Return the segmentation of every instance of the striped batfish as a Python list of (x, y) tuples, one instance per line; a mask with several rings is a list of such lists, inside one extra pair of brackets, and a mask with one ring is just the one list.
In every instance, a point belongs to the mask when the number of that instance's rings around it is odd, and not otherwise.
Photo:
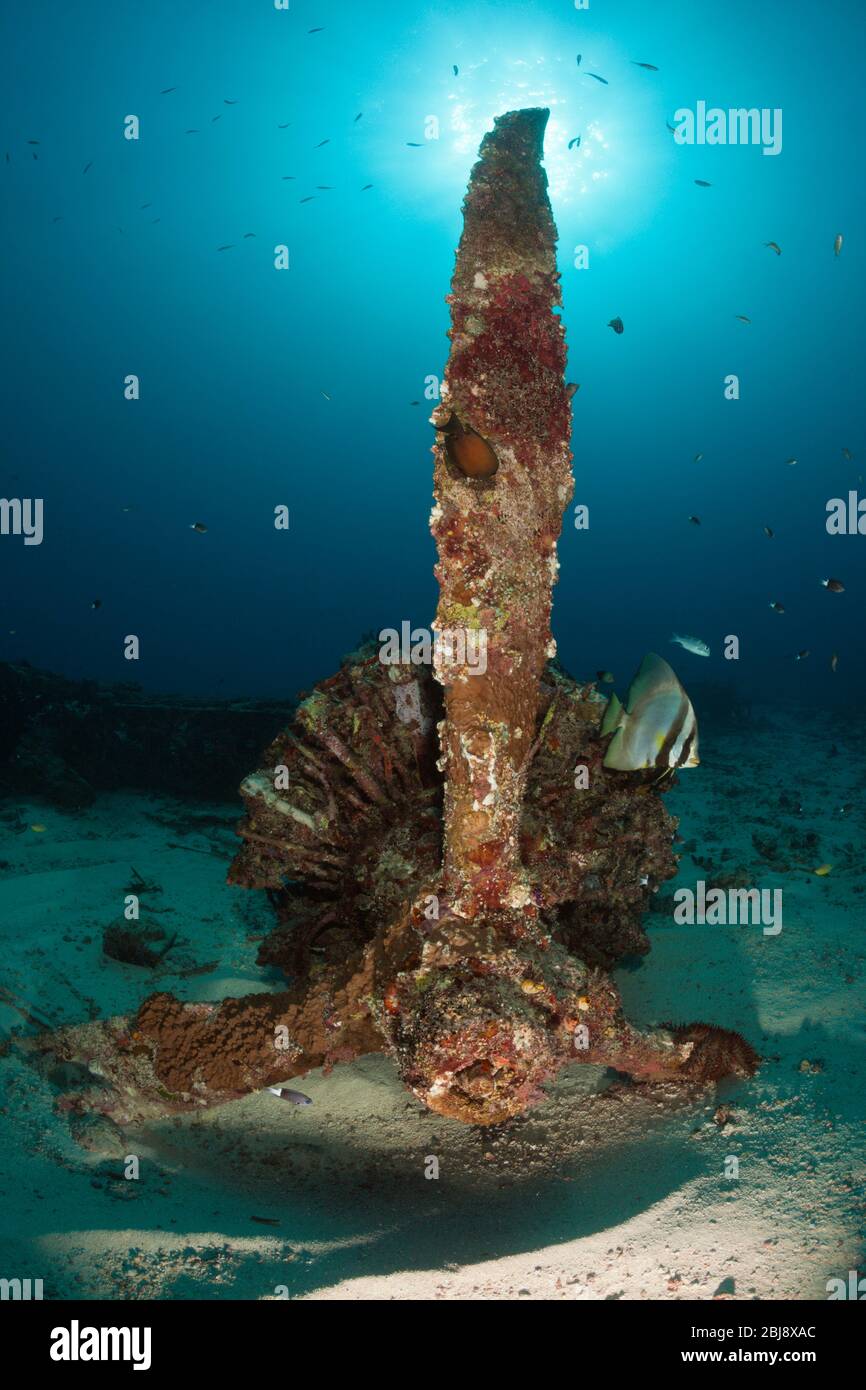
[(644, 659), (630, 687), (625, 708), (614, 693), (611, 697), (601, 727), (602, 735), (613, 734), (602, 763), (607, 768), (626, 771), (654, 768), (664, 771), (680, 767), (693, 767), (699, 764), (697, 721), (691, 702), (670, 665), (658, 655), (650, 653)]

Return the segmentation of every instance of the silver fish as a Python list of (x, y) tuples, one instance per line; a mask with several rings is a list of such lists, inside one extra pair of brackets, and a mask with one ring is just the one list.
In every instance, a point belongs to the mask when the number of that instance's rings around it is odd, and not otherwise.
[(705, 657), (709, 657), (710, 653), (710, 649), (706, 643), (700, 639), (689, 636), (684, 636), (673, 634), (670, 641), (681, 646), (686, 650), (693, 654)]
[(602, 735), (613, 734), (603, 760), (604, 767), (625, 771), (655, 768), (665, 771), (679, 767), (693, 767), (699, 764), (697, 720), (691, 702), (670, 665), (656, 654), (650, 653), (644, 659), (630, 687), (625, 708), (615, 694), (611, 696), (601, 727)]
[(268, 1087), (269, 1092), (281, 1099), (299, 1106), (305, 1106), (313, 1104), (312, 1098), (296, 1090), (280, 1087)]

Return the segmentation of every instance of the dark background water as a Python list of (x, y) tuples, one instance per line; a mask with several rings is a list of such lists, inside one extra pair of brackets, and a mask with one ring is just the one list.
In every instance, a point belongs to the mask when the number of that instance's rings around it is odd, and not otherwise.
[[(590, 505), (588, 533), (565, 520), (553, 620), (563, 662), (579, 676), (608, 666), (622, 686), (647, 648), (670, 655), (684, 680), (725, 678), (747, 697), (800, 696), (815, 708), (858, 699), (866, 673), (862, 639), (866, 537), (828, 537), (825, 502), (860, 487), (866, 454), (863, 420), (864, 207), (862, 62), (866, 9), (861, 3), (600, 3), (581, 13), (565, 3), (295, 0), (287, 14), (267, 0), (154, 0), (145, 7), (47, 2), (2, 7), (2, 65), (2, 496), (45, 498), (45, 543), (0, 536), (0, 657), (103, 680), (137, 680), (150, 689), (288, 694), (329, 674), (365, 630), (430, 623), (434, 607), (428, 378), (445, 366), (448, 291), (465, 184), (482, 134), (497, 113), (522, 105), (551, 106), (546, 152), (557, 224), (574, 404), (575, 501)], [(783, 108), (783, 152), (770, 158), (755, 147), (679, 148), (664, 123), (697, 104)], [(699, 635), (713, 648), (709, 662), (666, 645), (673, 631)], [(740, 662), (722, 661), (722, 638), (740, 635)], [(723, 399), (725, 374), (740, 375), (741, 400)], [(140, 636), (141, 660), (123, 660), (123, 637)], [(141, 377), (141, 400), (123, 400), (126, 374)], [(290, 531), (273, 529), (273, 507), (290, 507)], [(274, 246), (290, 247), (291, 270), (274, 270)], [(572, 247), (589, 246), (590, 269), (574, 270)], [(126, 115), (140, 117), (140, 140), (122, 138)], [(831, 574), (847, 584), (841, 596), (820, 587)], [(440, 139), (424, 139), (429, 115), (439, 119)]]

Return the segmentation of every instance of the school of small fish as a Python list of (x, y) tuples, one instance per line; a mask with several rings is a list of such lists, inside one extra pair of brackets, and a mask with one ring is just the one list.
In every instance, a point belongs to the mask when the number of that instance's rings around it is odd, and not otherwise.
[[(671, 639), (695, 654), (709, 656), (709, 648), (700, 639), (675, 637)], [(579, 72), (604, 87), (611, 86), (608, 77), (582, 66), (583, 53), (577, 53), (576, 64)], [(335, 191), (335, 186), (321, 183), (298, 199), (298, 206), (308, 205), (317, 200), (317, 194)], [(839, 578), (827, 578), (820, 581), (823, 587), (833, 594), (845, 593), (845, 584)], [(643, 60), (629, 60), (630, 64), (648, 73), (657, 73), (661, 70), (656, 64)], [(624, 335), (624, 321), (617, 315), (607, 325), (618, 336)], [(836, 232), (833, 242), (834, 258), (840, 257), (844, 241), (843, 232)], [(777, 257), (782, 256), (782, 247), (777, 240), (767, 240), (762, 245)], [(237, 250), (238, 242), (223, 241), (215, 247), (220, 254)], [(579, 133), (566, 141), (568, 150), (580, 149), (582, 137)], [(32, 159), (38, 159), (37, 150), (42, 141), (28, 137), (25, 143), (32, 149)], [(318, 151), (331, 144), (331, 135), (326, 135), (312, 147)], [(231, 109), (239, 105), (239, 97), (222, 98), (224, 107)], [(208, 527), (198, 520), (189, 527), (199, 534), (206, 534)], [(177, 93), (179, 88), (175, 85), (160, 89), (159, 96), (164, 97)], [(739, 312), (733, 316), (740, 324), (752, 325), (751, 317)], [(411, 149), (422, 149), (426, 141), (406, 140), (404, 145)], [(785, 609), (782, 603), (774, 600), (768, 605), (776, 614), (783, 614)], [(314, 26), (307, 30), (308, 37), (325, 33), (326, 26)], [(697, 187), (707, 189), (713, 184), (704, 178), (693, 178)], [(248, 231), (240, 235), (239, 241), (256, 240), (256, 232)], [(847, 462), (853, 461), (853, 455), (849, 447), (842, 447), (842, 457)], [(579, 390), (579, 383), (568, 383), (567, 392), (570, 398)], [(687, 519), (692, 526), (701, 527), (700, 516), (692, 514)], [(94, 166), (94, 160), (89, 160), (82, 166), (82, 174), (87, 174)], [(356, 127), (364, 115), (364, 110), (358, 110), (351, 124)], [(775, 532), (771, 526), (763, 525), (765, 537), (774, 538)], [(460, 76), (459, 64), (451, 63), (451, 72), (454, 79)], [(201, 135), (200, 127), (186, 128), (185, 135)], [(834, 651), (830, 664), (832, 672), (837, 670), (838, 656)], [(365, 193), (375, 188), (373, 182), (366, 182), (359, 190)], [(277, 122), (277, 130), (290, 129), (291, 122)], [(297, 181), (294, 174), (281, 175), (282, 181), (291, 182)], [(807, 649), (796, 654), (795, 660), (802, 660), (810, 654)], [(101, 598), (91, 601), (91, 609), (98, 610), (101, 606)], [(139, 211), (151, 210), (153, 203), (147, 202), (139, 206)], [(210, 117), (211, 125), (222, 119), (222, 112)], [(704, 452), (697, 452), (693, 462), (698, 463), (704, 459)], [(676, 127), (666, 120), (666, 130), (675, 134)], [(785, 462), (792, 467), (797, 465), (799, 459), (792, 457)], [(6, 164), (12, 163), (12, 151), (6, 151)], [(56, 224), (64, 219), (55, 215), (51, 220)], [(321, 395), (328, 401), (332, 398), (322, 390)], [(153, 224), (159, 223), (161, 218), (151, 218)]]

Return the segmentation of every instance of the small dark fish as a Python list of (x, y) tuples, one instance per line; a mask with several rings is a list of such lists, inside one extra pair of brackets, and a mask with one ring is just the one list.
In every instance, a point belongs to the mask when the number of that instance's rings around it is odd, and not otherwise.
[(777, 255), (781, 255), (781, 249), (778, 244), (774, 241), (770, 241), (764, 244), (766, 248), (772, 249)]
[(201, 133), (198, 129), (194, 128), (190, 128), (185, 131), (185, 134)]
[(291, 123), (285, 123), (281, 124), (278, 124), (277, 128), (280, 129), (284, 129), (289, 128), (289, 127)]
[(605, 670), (599, 670), (597, 673), (596, 678), (599, 683), (613, 683), (614, 679), (613, 674)]
[(622, 334), (624, 331), (624, 325), (622, 319), (618, 317), (616, 317), (609, 322), (607, 326), (611, 327), (616, 334)]
[(363, 112), (359, 112), (354, 119), (353, 123), (357, 123), (362, 117), (363, 116)]
[(455, 76), (459, 75), (459, 69), (457, 65), (455, 65), (457, 64), (453, 65), (453, 75)]
[(805, 659), (810, 655), (810, 649), (804, 649), (796, 654), (794, 660), (799, 661)]
[(330, 143), (330, 138), (327, 138), (322, 141), (316, 146), (313, 148), (320, 148), (329, 143)]
[(313, 1104), (312, 1098), (299, 1091), (291, 1089), (279, 1087), (270, 1087), (268, 1091), (281, 1099), (300, 1106), (305, 1106)]
[(5, 157), (7, 163), (11, 163), (11, 157), (9, 152), (7, 150)]
[(769, 606), (775, 613), (783, 614), (785, 610), (782, 604), (776, 601), (772, 601)]
[(566, 393), (569, 399), (573, 397), (580, 388), (580, 383), (568, 382), (566, 385)]
[(699, 517), (695, 515), (690, 515), (687, 520), (692, 524), (696, 526), (700, 526), (701, 522)]
[(417, 406), (421, 403), (417, 400), (414, 400), (410, 402), (411, 407), (412, 406)]
[(207, 528), (202, 522), (197, 522), (192, 524), (190, 528), (199, 533), (203, 534), (207, 532)]
[(593, 78), (601, 83), (605, 85), (609, 85), (608, 80), (595, 73), (589, 72), (588, 71), (587, 75)]
[(703, 460), (704, 456), (702, 452), (697, 453), (694, 457), (693, 463), (698, 463)]
[(28, 140), (27, 143), (32, 146), (38, 146), (41, 142), (38, 140)]
[(282, 176), (282, 181), (295, 181), (296, 176)]
[(847, 461), (853, 461), (853, 456), (851, 452), (848, 448), (843, 447), (842, 452), (843, 458)]
[(53, 223), (57, 223), (62, 220), (62, 216), (58, 216), (51, 219)]
[(34, 160), (38, 160), (38, 155), (34, 150), (32, 153), (32, 157)]
[(280, 1224), (279, 1219), (259, 1216), (255, 1215), (251, 1215), (250, 1220), (260, 1224), (266, 1224), (272, 1226), (277, 1226)]
[(312, 34), (324, 31), (324, 25), (319, 27), (313, 28), (307, 31), (309, 35)]
[(158, 224), (161, 220), (161, 218), (157, 218), (152, 220), (152, 225)]
[(676, 132), (676, 127), (672, 125), (667, 121), (665, 123), (667, 128), (669, 132), (674, 133)]
[(224, 99), (224, 104), (229, 106), (233, 105), (238, 104), (238, 99)]
[(151, 207), (153, 205), (150, 203), (146, 203), (148, 204), (140, 205), (140, 210), (145, 210)]
[(256, 234), (251, 232), (249, 233), (243, 234), (243, 239), (248, 239), (255, 238)]
[(774, 538), (774, 531), (769, 526), (764, 526), (763, 529), (765, 534), (770, 538)]
[(739, 314), (735, 315), (736, 319), (741, 322), (748, 325), (752, 322), (750, 318), (744, 315)]
[(631, 60), (632, 64), (640, 67), (646, 70), (653, 71), (659, 71), (657, 66), (649, 63), (636, 61), (637, 60)]
[(581, 140), (581, 136), (573, 138), (568, 144), (568, 150), (576, 146), (579, 147)]
[(325, 191), (332, 190), (334, 186), (326, 185), (316, 185), (317, 189), (321, 191)]
[(82, 173), (86, 174), (91, 167), (93, 162), (91, 161), (84, 166)]
[(367, 184), (362, 187), (361, 191), (366, 191), (373, 188), (375, 186), (372, 184)]
[(695, 179), (694, 182), (697, 186), (702, 187), (711, 187), (712, 185), (707, 181), (699, 179)]
[(412, 147), (421, 147), (421, 142), (406, 142), (407, 146)]
[(298, 201), (302, 204), (315, 200), (315, 195), (310, 195), (303, 198)]
[(217, 250), (221, 252), (230, 249), (234, 249), (234, 244), (225, 244), (218, 247)]
[(578, 66), (580, 66), (582, 58), (582, 54), (578, 54), (576, 58), (576, 62)]
[(844, 584), (839, 580), (834, 578), (830, 578), (821, 581), (822, 585), (831, 592), (836, 593), (840, 593), (844, 592)]
[(101, 599), (97, 598), (92, 601), (91, 606), (91, 610), (98, 610), (102, 605)]
[(168, 94), (173, 92), (177, 90), (176, 87), (173, 87), (168, 89), (162, 89), (161, 94)]
[(222, 113), (221, 113), (211, 118), (212, 123), (214, 123), (222, 118)]

